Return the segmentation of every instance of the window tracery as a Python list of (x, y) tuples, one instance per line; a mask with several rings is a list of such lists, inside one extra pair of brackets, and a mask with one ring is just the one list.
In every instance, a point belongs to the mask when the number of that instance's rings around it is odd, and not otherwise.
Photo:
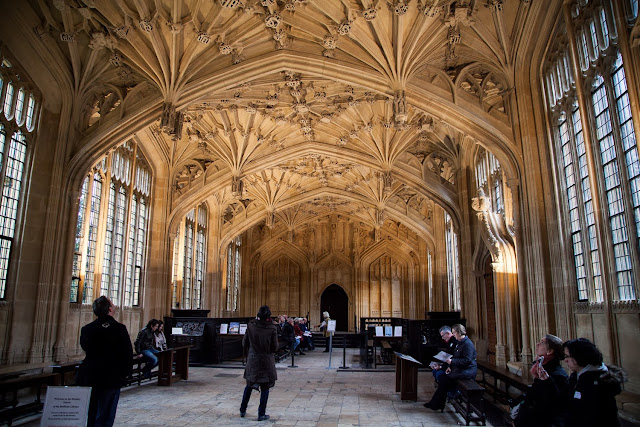
[[(607, 281), (601, 271), (602, 258), (609, 259), (615, 274), (610, 285), (613, 299), (631, 300), (636, 298), (634, 278), (640, 266), (632, 260), (638, 258), (638, 246), (640, 242), (640, 165), (628, 94), (622, 54), (617, 48), (617, 29), (609, 0), (575, 4), (573, 10), (573, 20), (557, 31), (561, 31), (568, 25), (575, 26), (575, 44), (580, 70), (574, 70), (569, 63), (563, 64), (567, 81), (571, 83), (568, 90), (558, 91), (557, 57), (569, 58), (570, 52), (566, 43), (556, 45), (547, 59), (544, 74), (545, 94), (551, 111), (557, 163), (562, 189), (562, 199), (569, 224), (578, 301), (602, 302), (605, 298), (604, 287)], [(592, 196), (592, 180), (604, 189), (600, 202), (604, 209), (603, 224), (598, 224)], [(583, 103), (589, 110), (585, 113), (580, 111), (578, 99), (580, 92), (574, 90), (577, 76), (584, 80)], [(637, 1), (627, 1), (628, 10), (637, 10)], [(591, 141), (586, 141), (583, 127), (587, 123)], [(605, 235), (598, 237), (598, 225)], [(590, 170), (595, 171), (595, 176), (590, 176)]]
[(241, 273), (241, 238), (239, 235), (229, 243), (227, 250), (227, 267), (226, 288), (227, 292), (226, 299), (226, 309), (229, 311), (238, 311), (238, 297)]
[[(35, 125), (36, 98), (30, 89), (31, 85), (26, 79), (26, 74), (22, 71), (17, 69), (8, 59), (3, 57), (0, 61), (0, 104), (3, 114), (0, 114), (0, 186), (2, 190), (0, 194), (0, 300), (5, 299), (9, 277), (9, 270), (12, 248), (16, 246), (15, 235), (19, 220), (19, 210), (24, 184), (23, 177), (28, 155), (29, 143), (33, 138), (33, 132)], [(27, 107), (25, 111), (25, 98), (27, 102)]]
[(98, 295), (108, 296), (114, 304), (126, 307), (140, 306), (141, 288), (146, 261), (146, 245), (148, 234), (148, 212), (151, 176), (148, 165), (135, 144), (128, 142), (118, 147), (97, 163), (85, 177), (81, 186), (79, 199), (69, 302), (90, 304)]
[(461, 306), (460, 297), (460, 279), (458, 251), (458, 239), (456, 230), (454, 229), (451, 217), (445, 212), (445, 236), (446, 250), (447, 268), (448, 290), (449, 307), (451, 311), (459, 311)]
[(204, 287), (204, 277), (206, 265), (206, 246), (207, 212), (206, 206), (202, 204), (188, 213), (183, 220), (179, 229), (174, 244), (172, 300), (172, 307), (187, 309), (201, 309)]

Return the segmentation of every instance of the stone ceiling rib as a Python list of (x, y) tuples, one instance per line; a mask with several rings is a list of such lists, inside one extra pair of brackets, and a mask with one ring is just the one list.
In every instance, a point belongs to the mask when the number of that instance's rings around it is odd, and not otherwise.
[(293, 209), (310, 193), (335, 194), (350, 203), (349, 212), (379, 225), (385, 211), (397, 210), (401, 221), (412, 221), (407, 202), (413, 192), (444, 207), (455, 216), (459, 212), (458, 175), (468, 150), (477, 144), (495, 148), (507, 175), (516, 169), (521, 157), (514, 144), (507, 98), (513, 78), (509, 60), (516, 24), (525, 18), (529, 9), (520, 2), (449, 0), (421, 1), (321, 0), (246, 0), (240, 3), (217, 0), (124, 0), (76, 3), (59, 0), (31, 0), (39, 5), (44, 37), (54, 36), (54, 44), (69, 61), (69, 73), (76, 89), (78, 123), (87, 123), (69, 166), (81, 167), (136, 133), (141, 143), (157, 145), (157, 166), (169, 168), (173, 216), (216, 194), (226, 203), (241, 199), (246, 206), (259, 203), (273, 217), (285, 207)]

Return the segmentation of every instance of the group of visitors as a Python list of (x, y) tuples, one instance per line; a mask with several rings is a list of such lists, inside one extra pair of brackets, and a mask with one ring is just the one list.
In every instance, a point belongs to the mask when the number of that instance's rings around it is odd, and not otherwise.
[(155, 354), (167, 349), (167, 345), (166, 338), (164, 334), (164, 328), (163, 321), (156, 319), (152, 319), (147, 324), (138, 334), (134, 344), (135, 351), (145, 359), (145, 366), (143, 369), (143, 374), (144, 378), (150, 378), (152, 369), (158, 364), (158, 358)]
[(284, 314), (278, 315), (277, 332), (279, 339), (289, 347), (292, 353), (300, 355), (305, 355), (304, 350), (315, 350), (315, 348), (312, 335), (308, 325), (308, 320), (304, 317), (290, 317)]
[[(602, 353), (592, 342), (584, 338), (573, 339), (565, 342), (555, 335), (547, 334), (536, 345), (536, 360), (530, 371), (533, 382), (528, 389), (513, 405), (512, 415), (514, 427), (541, 426), (618, 426), (616, 401), (615, 396), (621, 392), (621, 385), (626, 379), (626, 373), (616, 366), (604, 364)], [(440, 334), (447, 347), (444, 351), (452, 355), (444, 363), (431, 365), (437, 388), (430, 401), (423, 405), (434, 410), (442, 410), (446, 402), (447, 394), (455, 391), (456, 379), (475, 379), (477, 372), (476, 351), (474, 346), (467, 336), (464, 326), (458, 324), (451, 327), (445, 326), (440, 329)], [(563, 359), (566, 363), (570, 377), (560, 363)]]

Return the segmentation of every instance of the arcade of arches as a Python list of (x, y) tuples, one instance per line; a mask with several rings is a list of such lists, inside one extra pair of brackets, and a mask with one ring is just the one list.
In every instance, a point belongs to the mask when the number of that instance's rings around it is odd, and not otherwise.
[(208, 309), (211, 317), (252, 316), (266, 302), (276, 314), (309, 315), (312, 324), (319, 323), (322, 309), (342, 305), (339, 329), (353, 331), (360, 317), (394, 316), (422, 320), (428, 311), (461, 311), (482, 359), (525, 366), (531, 363), (533, 345), (544, 333), (594, 339), (608, 362), (623, 366), (631, 376), (625, 388), (640, 393), (640, 306), (640, 166), (638, 158), (640, 69), (638, 0), (47, 0), (3, 1), (0, 31), (0, 185), (0, 365), (5, 370), (79, 358), (78, 329), (92, 319), (91, 300), (107, 294), (118, 307), (117, 317), (134, 334), (148, 319), (168, 315), (171, 308)]

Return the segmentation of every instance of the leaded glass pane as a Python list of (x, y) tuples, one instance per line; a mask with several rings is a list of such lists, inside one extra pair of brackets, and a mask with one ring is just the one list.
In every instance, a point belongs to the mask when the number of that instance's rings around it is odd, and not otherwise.
[(111, 268), (112, 252), (113, 236), (115, 225), (116, 193), (115, 183), (111, 183), (109, 189), (109, 196), (107, 208), (106, 228), (104, 240), (103, 262), (102, 269), (102, 277), (100, 291), (100, 295), (109, 296), (109, 287)]
[(89, 177), (87, 176), (83, 181), (81, 188), (78, 213), (77, 218), (76, 234), (74, 244), (74, 252), (72, 264), (72, 283), (70, 291), (70, 302), (78, 302), (78, 291), (80, 278), (81, 274), (82, 254), (81, 252), (82, 248), (83, 234), (88, 194), (88, 189)]
[(191, 309), (192, 273), (193, 251), (193, 234), (194, 232), (193, 223), (188, 222), (185, 227), (185, 249), (184, 264), (183, 287), (183, 304), (182, 308)]
[[(600, 148), (609, 219), (618, 284), (617, 282), (620, 297), (633, 294), (633, 280), (630, 274), (631, 268), (631, 258), (625, 214), (625, 208), (618, 165), (618, 159), (612, 133), (612, 126), (606, 89), (601, 76), (596, 75), (592, 99), (596, 116), (596, 132)], [(625, 76), (621, 75), (613, 79), (614, 92), (618, 94), (616, 88), (627, 87), (619, 82)], [(617, 104), (624, 107), (624, 101)], [(620, 93), (619, 99), (625, 93)]]
[(95, 261), (97, 244), (97, 240), (99, 229), (99, 219), (101, 207), (102, 178), (99, 173), (95, 173), (94, 176), (91, 197), (91, 202), (89, 218), (89, 224), (87, 242), (87, 258), (85, 268), (85, 284), (83, 288), (83, 295), (82, 299), (84, 303), (91, 303), (93, 296), (93, 291), (95, 268)]
[(25, 92), (23, 88), (20, 88), (17, 95), (16, 100), (15, 112), (14, 116), (17, 123), (21, 123), (24, 106)]
[(13, 84), (12, 82), (8, 82), (6, 91), (5, 96), (4, 106), (3, 107), (5, 116), (8, 118), (10, 117), (11, 108), (13, 100), (14, 89)]
[(35, 103), (35, 98), (33, 95), (29, 95), (27, 107), (26, 122), (26, 126), (29, 131), (32, 131), (34, 126)]

